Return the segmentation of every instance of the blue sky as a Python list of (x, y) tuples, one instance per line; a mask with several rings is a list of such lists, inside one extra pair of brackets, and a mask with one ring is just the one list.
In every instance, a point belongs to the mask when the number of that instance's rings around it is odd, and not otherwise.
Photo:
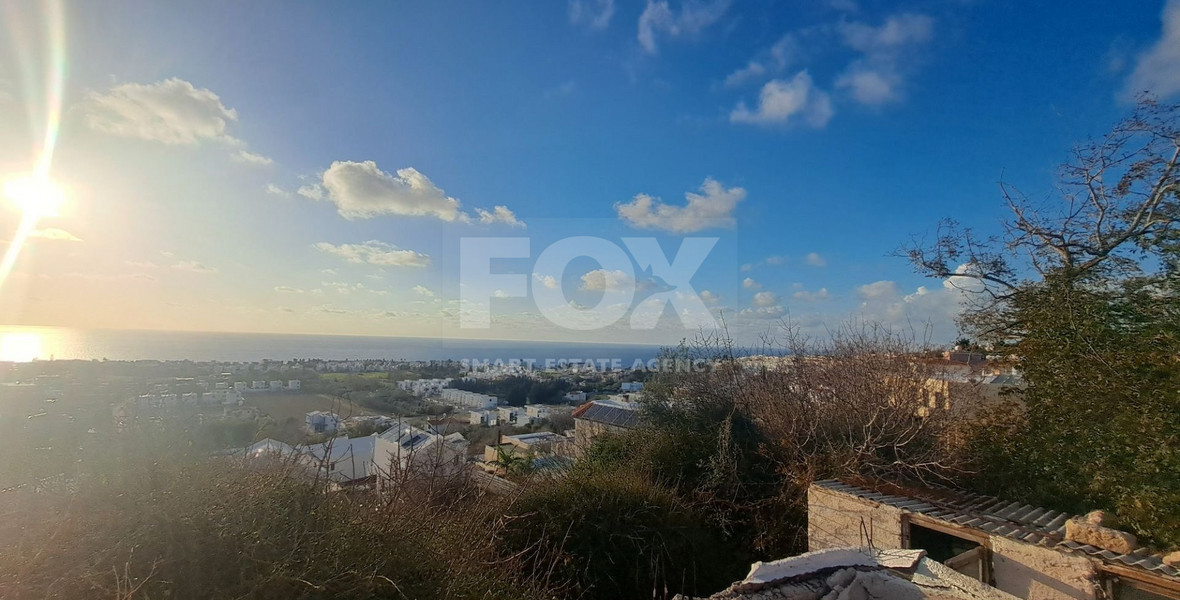
[[(949, 216), (988, 231), (1005, 215), (996, 184), (1001, 177), (1037, 197), (1051, 193), (1054, 171), (1073, 144), (1103, 132), (1128, 111), (1134, 91), (1148, 88), (1166, 100), (1180, 93), (1180, 1), (1054, 5), (1011, 1), (829, 2), (584, 0), (540, 3), (65, 2), (67, 72), (61, 130), (51, 176), (67, 190), (68, 205), (27, 244), (0, 292), (0, 323), (95, 327), (669, 342), (691, 334), (671, 310), (653, 331), (619, 325), (574, 333), (541, 317), (529, 299), (493, 299), (490, 330), (460, 327), (459, 238), (475, 236), (529, 236), (535, 256), (550, 242), (574, 235), (657, 236), (670, 256), (685, 235), (721, 239), (690, 284), (741, 339), (752, 340), (787, 316), (816, 331), (852, 317), (931, 329), (936, 340), (951, 340), (961, 295), (941, 282), (920, 279), (890, 251)], [(6, 45), (0, 47), (0, 176), (28, 172), (40, 149), (46, 69), (45, 1), (2, 1)], [(589, 306), (603, 293), (585, 276), (599, 266), (583, 259), (558, 276), (572, 302)], [(18, 212), (0, 210), (0, 241), (18, 226)], [(529, 273), (531, 260), (503, 263), (509, 272)], [(638, 277), (639, 298), (661, 288)]]

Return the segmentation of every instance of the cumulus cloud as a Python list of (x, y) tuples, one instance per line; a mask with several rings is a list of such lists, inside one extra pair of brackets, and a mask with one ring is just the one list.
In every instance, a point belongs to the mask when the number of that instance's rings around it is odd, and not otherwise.
[(581, 278), (581, 289), (587, 291), (617, 291), (626, 289), (635, 286), (635, 281), (630, 275), (620, 270), (615, 270), (595, 269), (584, 274)]
[(480, 208), (475, 209), (479, 222), (486, 224), (505, 224), (514, 227), (525, 227), (525, 223), (517, 219), (516, 215), (507, 206), (497, 205), (490, 211)]
[(825, 288), (821, 288), (818, 290), (813, 292), (805, 290), (796, 291), (792, 295), (793, 298), (807, 302), (814, 302), (826, 300), (830, 297), (828, 290)]
[(273, 183), (268, 183), (265, 188), (266, 194), (287, 198), (291, 197), (291, 193), (288, 191)]
[(393, 245), (375, 240), (371, 240), (360, 244), (344, 244), (336, 245), (326, 242), (320, 242), (313, 245), (315, 249), (351, 263), (366, 263), (380, 266), (401, 267), (424, 267), (429, 265), (431, 261), (428, 255), (410, 250), (401, 249)]
[(894, 281), (883, 280), (860, 286), (856, 292), (865, 300), (872, 300), (895, 297), (899, 295), (899, 289)]
[(237, 152), (233, 155), (234, 160), (242, 163), (259, 166), (269, 166), (274, 164), (274, 162), (271, 158), (242, 149)]
[(620, 219), (637, 228), (662, 230), (674, 233), (691, 233), (718, 227), (731, 227), (735, 224), (733, 213), (738, 203), (746, 197), (746, 191), (741, 187), (726, 188), (719, 182), (710, 178), (704, 181), (698, 193), (686, 193), (686, 206), (676, 206), (664, 203), (659, 199), (646, 194), (637, 194), (629, 203), (616, 203), (615, 209)]
[[(429, 217), (448, 222), (472, 222), (473, 216), (462, 211), (460, 201), (448, 195), (424, 174), (411, 167), (400, 169), (392, 174), (381, 170), (374, 161), (335, 161), (322, 174), (320, 182), (307, 184), (296, 190), (300, 195), (313, 200), (328, 200), (335, 205), (339, 214), (347, 219), (367, 219), (386, 215)], [(525, 227), (513, 212), (505, 206), (496, 206), (489, 210), (476, 208), (475, 217), (482, 223)]]
[(815, 86), (807, 70), (798, 72), (791, 80), (773, 79), (765, 84), (760, 93), (757, 106), (751, 109), (742, 101), (731, 112), (729, 117), (731, 122), (761, 125), (783, 125), (799, 121), (811, 127), (820, 128), (826, 125), (834, 113), (829, 95)]
[(707, 304), (714, 305), (718, 304), (720, 302), (721, 298), (720, 294), (713, 292), (709, 290), (705, 289), (700, 292), (699, 295), (702, 301), (703, 301)]
[(57, 241), (82, 242), (82, 239), (63, 229), (57, 228), (43, 228), (34, 230), (29, 233), (29, 237), (33, 238)]
[(421, 285), (415, 285), (412, 289), (414, 292), (420, 295), (433, 298), (436, 295), (433, 291), (426, 287)]
[(879, 27), (860, 22), (842, 22), (837, 26), (844, 45), (861, 52), (861, 58), (852, 62), (836, 80), (836, 87), (847, 91), (856, 102), (872, 107), (901, 99), (909, 50), (928, 42), (933, 34), (933, 18), (920, 14), (904, 13), (888, 17)]
[(459, 200), (448, 196), (427, 177), (412, 167), (400, 169), (394, 175), (381, 170), (374, 161), (355, 162), (349, 161), (336, 161), (322, 174), (322, 187), (328, 199), (336, 205), (339, 213), (347, 219), (366, 219), (383, 215), (420, 216), (434, 217), (444, 221), (454, 221), (462, 218)]
[(570, 0), (568, 4), (568, 11), (570, 22), (576, 25), (583, 25), (591, 29), (604, 30), (609, 24), (615, 9), (614, 0)]
[(178, 271), (200, 274), (214, 274), (218, 272), (217, 268), (206, 265), (198, 261), (190, 260), (186, 260), (177, 262), (171, 265), (170, 269)]
[(753, 290), (758, 290), (762, 288), (761, 284), (760, 284), (752, 278), (747, 277), (743, 280), (742, 285), (743, 289)]
[(88, 126), (96, 130), (115, 135), (173, 144), (191, 145), (205, 140), (236, 144), (240, 143), (227, 132), (228, 125), (238, 119), (236, 111), (225, 106), (218, 95), (207, 89), (197, 87), (185, 80), (173, 78), (150, 84), (127, 83), (115, 86), (106, 93), (91, 92), (82, 103), (80, 109)]
[(731, 0), (685, 0), (680, 3), (679, 10), (674, 10), (667, 1), (648, 1), (639, 19), (637, 37), (640, 44), (648, 53), (654, 54), (657, 50), (657, 36), (663, 36), (670, 38), (695, 35), (721, 18), (729, 7)]
[(1123, 94), (1129, 99), (1142, 92), (1149, 92), (1161, 97), (1167, 97), (1180, 92), (1180, 0), (1170, 0), (1165, 4), (1162, 14), (1162, 31), (1160, 39), (1151, 47), (1137, 57), (1135, 67), (1127, 80)]
[(812, 252), (806, 255), (805, 260), (808, 265), (816, 267), (824, 267), (827, 265), (827, 261), (822, 256), (814, 252)]
[(779, 298), (775, 293), (768, 291), (761, 291), (753, 295), (753, 305), (757, 307), (768, 307), (776, 305), (779, 303)]
[(560, 287), (560, 283), (557, 278), (551, 275), (545, 275), (534, 273), (534, 279), (540, 284), (546, 288), (551, 289), (557, 289)]

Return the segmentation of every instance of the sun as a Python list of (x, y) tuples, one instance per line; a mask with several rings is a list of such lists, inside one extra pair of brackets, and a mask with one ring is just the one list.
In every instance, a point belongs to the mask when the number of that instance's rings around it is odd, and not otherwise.
[(26, 176), (8, 180), (3, 187), (3, 195), (16, 207), (21, 210), (26, 218), (35, 219), (58, 216), (60, 210), (65, 202), (65, 195), (63, 189), (57, 184), (45, 177)]

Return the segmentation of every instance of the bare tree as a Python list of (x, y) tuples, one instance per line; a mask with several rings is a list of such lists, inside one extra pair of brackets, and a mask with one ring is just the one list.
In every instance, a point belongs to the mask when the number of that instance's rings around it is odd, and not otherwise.
[[(1101, 138), (1076, 146), (1068, 162), (1060, 168), (1057, 189), (1052, 197), (1037, 203), (1005, 181), (1000, 184), (1001, 193), (1011, 213), (1000, 236), (983, 237), (951, 220), (940, 222), (933, 243), (918, 239), (898, 251), (912, 262), (919, 273), (935, 278), (978, 282), (967, 290), (976, 293), (972, 314), (995, 313), (1024, 286), (1040, 281), (1050, 274), (1072, 284), (1097, 274), (1119, 277), (1135, 277), (1165, 266), (1154, 260), (1159, 251), (1176, 243), (1177, 224), (1180, 219), (1180, 105), (1163, 105), (1144, 95), (1131, 115)], [(1003, 323), (992, 322), (990, 326), (1003, 328)]]

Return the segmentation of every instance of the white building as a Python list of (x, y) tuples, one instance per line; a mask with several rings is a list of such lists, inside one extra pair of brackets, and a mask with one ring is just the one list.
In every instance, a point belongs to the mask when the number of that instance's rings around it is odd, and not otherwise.
[(496, 397), (454, 388), (446, 388), (441, 391), (441, 398), (443, 402), (462, 408), (476, 410), (485, 410), (495, 408), (499, 402)]
[(330, 433), (339, 430), (340, 421), (339, 417), (334, 413), (327, 411), (313, 411), (306, 414), (305, 423), (308, 430), (314, 433)]
[(550, 407), (545, 405), (526, 405), (524, 408), (530, 424), (540, 421), (547, 420), (550, 418)]
[(269, 382), (269, 390), (273, 392), (277, 391), (281, 391), (284, 387), (283, 381), (277, 380), (273, 380)]
[(570, 392), (564, 395), (564, 400), (571, 403), (575, 404), (579, 404), (585, 402), (587, 398), (587, 394), (583, 390), (578, 392)]
[(270, 388), (266, 381), (256, 380), (251, 382), (251, 391), (266, 391)]
[(458, 473), (465, 467), (468, 442), (459, 432), (446, 435), (430, 432), (408, 425), (394, 427), (376, 436), (375, 457), (376, 468), (385, 473), (402, 472), (412, 472), (417, 474), (450, 476)]
[(238, 381), (233, 384), (234, 390), (239, 392), (243, 392), (247, 390), (247, 383), (244, 381)]
[(470, 425), (493, 426), (499, 425), (498, 410), (475, 410), (469, 412)]
[(301, 380), (288, 380), (287, 383), (287, 390), (297, 391), (301, 389)]
[(438, 379), (429, 379), (405, 380), (397, 382), (398, 388), (411, 393), (420, 397), (431, 396), (439, 394), (450, 385), (452, 379), (448, 378), (442, 378)]
[(620, 386), (620, 391), (625, 393), (628, 392), (638, 392), (643, 390), (644, 384), (641, 382), (623, 382)]
[(505, 406), (497, 408), (498, 414), (498, 419), (501, 424), (506, 424), (515, 425), (519, 424), (523, 425), (526, 418), (524, 410), (520, 407)]

